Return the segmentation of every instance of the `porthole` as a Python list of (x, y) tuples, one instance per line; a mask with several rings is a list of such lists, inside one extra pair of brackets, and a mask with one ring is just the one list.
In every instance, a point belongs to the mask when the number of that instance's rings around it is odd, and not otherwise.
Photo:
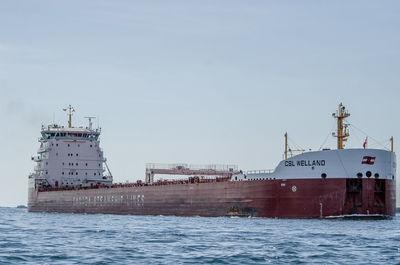
[(357, 177), (360, 178), (362, 178), (363, 174), (359, 172), (358, 174), (357, 172)]
[(326, 173), (322, 173), (321, 176), (321, 178), (325, 179), (327, 176), (327, 174)]
[(88, 163), (86, 163), (86, 166), (88, 166)]
[(375, 173), (374, 176), (377, 180), (379, 178), (379, 174), (377, 173)]
[(366, 175), (369, 179), (370, 178), (372, 174), (369, 170), (368, 172), (367, 170)]
[(78, 156), (78, 154), (75, 155)]
[(62, 172), (62, 175), (64, 175), (64, 172)]
[(76, 166), (78, 166), (78, 163), (76, 163)]
[(69, 147), (70, 147), (70, 144), (66, 145)]

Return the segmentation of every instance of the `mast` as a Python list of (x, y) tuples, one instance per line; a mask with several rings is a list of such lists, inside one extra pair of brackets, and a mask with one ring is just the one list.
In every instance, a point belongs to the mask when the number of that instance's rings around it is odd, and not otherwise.
[(394, 142), (393, 135), (390, 139), (391, 145), (391, 152), (394, 152)]
[(68, 128), (72, 128), (72, 112), (75, 112), (74, 108), (70, 105), (69, 105), (67, 109), (62, 109), (65, 111), (69, 110), (68, 111), (68, 118), (69, 116), (68, 123)]
[(347, 141), (347, 137), (349, 137), (349, 133), (347, 127), (348, 125), (343, 123), (344, 119), (350, 116), (350, 114), (346, 111), (344, 106), (340, 102), (339, 107), (339, 108), (336, 113), (333, 113), (332, 116), (337, 119), (337, 132), (332, 134), (334, 135), (332, 136), (337, 137), (337, 149), (343, 149), (344, 145), (344, 142)]
[(285, 161), (287, 159), (288, 147), (288, 145), (287, 136), (288, 138), (287, 131), (284, 135), (285, 139), (285, 148), (284, 155)]

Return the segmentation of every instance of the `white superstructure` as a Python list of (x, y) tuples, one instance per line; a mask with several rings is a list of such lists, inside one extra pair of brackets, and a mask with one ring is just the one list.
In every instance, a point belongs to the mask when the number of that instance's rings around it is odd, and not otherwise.
[[(101, 132), (100, 128), (96, 129), (92, 129), (91, 121), (89, 118), (89, 127), (72, 127), (70, 122), (68, 127), (60, 126), (56, 124), (52, 124), (47, 126), (42, 126), (41, 135), (39, 139), (40, 145), (37, 155), (31, 158), (37, 163), (34, 169), (34, 173), (30, 175), (31, 182), (36, 184), (36, 186), (59, 188), (64, 188), (81, 186), (102, 185), (108, 185), (112, 183), (112, 176), (110, 172), (106, 175), (104, 172), (103, 163), (107, 166), (100, 144), (99, 136)], [(72, 107), (70, 106), (70, 120), (71, 122), (71, 111)]]
[(372, 149), (338, 149), (334, 150), (329, 150), (309, 152), (294, 156), (280, 162), (274, 171), (251, 171), (232, 176), (232, 181), (242, 181), (268, 179), (296, 179), (341, 178), (363, 178), (390, 179), (394, 180), (396, 175), (396, 156), (394, 152), (384, 150)]

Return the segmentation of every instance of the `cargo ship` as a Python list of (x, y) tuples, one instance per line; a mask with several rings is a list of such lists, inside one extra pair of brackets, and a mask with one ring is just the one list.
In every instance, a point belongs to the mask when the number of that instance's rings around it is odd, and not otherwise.
[[(362, 148), (354, 149), (344, 149), (344, 144), (350, 134), (345, 120), (350, 114), (341, 103), (333, 116), (337, 121), (337, 129), (333, 136), (337, 138), (337, 149), (302, 152), (294, 155), (288, 147), (287, 134), (285, 134), (284, 158), (274, 170), (242, 171), (235, 165), (146, 164), (145, 180), (132, 183), (113, 183), (113, 177), (108, 167), (100, 145), (100, 128), (94, 129), (90, 116), (88, 127), (72, 127), (71, 120), (74, 109), (70, 106), (64, 110), (69, 112), (68, 126), (61, 126), (54, 124), (42, 126), (39, 152), (32, 159), (36, 164), (33, 173), (29, 175), (28, 199), (28, 212), (54, 212), (65, 213), (155, 215), (196, 216), (214, 217), (223, 216), (286, 218), (321, 218), (351, 216), (368, 216), (389, 217), (395, 215), (396, 197), (395, 199), (396, 157), (393, 151), (393, 136), (391, 140), (391, 150)], [(154, 179), (156, 175), (173, 175), (181, 178), (170, 180)]]

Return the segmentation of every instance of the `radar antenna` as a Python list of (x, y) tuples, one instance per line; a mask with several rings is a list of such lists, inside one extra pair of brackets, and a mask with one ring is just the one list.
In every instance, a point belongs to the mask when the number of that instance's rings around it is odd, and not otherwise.
[(348, 136), (349, 138), (348, 124), (344, 124), (343, 122), (346, 118), (350, 116), (350, 115), (342, 104), (343, 103), (339, 103), (339, 108), (336, 113), (333, 113), (332, 116), (337, 119), (337, 132), (331, 134), (335, 137), (337, 137), (337, 149), (343, 149), (344, 145), (344, 142), (347, 141)]
[(95, 119), (97, 117), (87, 116), (89, 117), (85, 117), (83, 118), (87, 118), (89, 123), (89, 128), (91, 131), (92, 127), (93, 123), (92, 124), (92, 119)]

